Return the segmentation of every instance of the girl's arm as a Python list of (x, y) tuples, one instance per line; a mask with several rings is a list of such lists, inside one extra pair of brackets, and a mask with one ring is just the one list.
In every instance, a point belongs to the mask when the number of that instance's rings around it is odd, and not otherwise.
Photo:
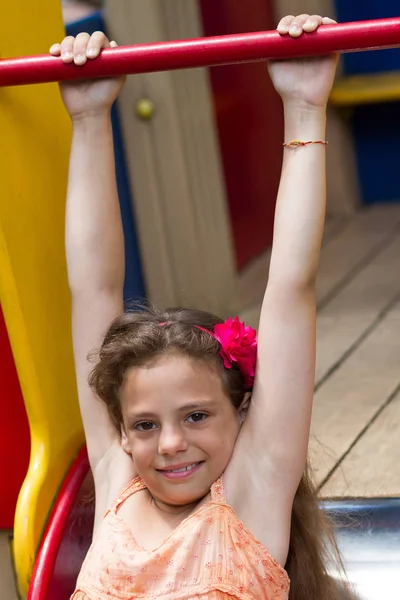
[[(119, 453), (119, 435), (112, 425), (105, 407), (93, 394), (88, 385), (88, 376), (94, 365), (87, 358), (91, 351), (100, 347), (104, 335), (112, 320), (123, 312), (124, 256), (124, 241), (116, 183), (111, 118), (111, 107), (123, 86), (123, 78), (105, 80), (70, 82), (61, 84), (62, 98), (71, 117), (73, 128), (67, 197), (65, 241), (69, 284), (72, 298), (72, 327), (74, 356), (79, 400), (90, 461), (94, 474), (103, 458), (108, 453), (107, 464), (111, 459), (109, 451), (112, 447)], [(68, 37), (51, 48), (51, 54), (61, 55), (66, 63), (74, 61), (77, 65), (85, 64), (87, 57), (96, 58), (103, 47), (110, 45), (104, 34), (97, 32), (93, 36), (83, 33), (74, 38)]]
[[(245, 523), (282, 563), (286, 561), (290, 531), (290, 519), (293, 499), (305, 467), (310, 427), (315, 372), (316, 316), (315, 282), (318, 267), (325, 215), (326, 187), (325, 176), (325, 144), (316, 144), (294, 148), (285, 148), (282, 173), (276, 207), (273, 244), (268, 284), (262, 308), (259, 330), (258, 359), (255, 384), (249, 410), (237, 442), (234, 455), (226, 476), (229, 498)], [(326, 57), (321, 59), (286, 61), (272, 64), (270, 70), (275, 87), (283, 98), (285, 123), (285, 142), (296, 141), (325, 140), (326, 105), (333, 82), (337, 57)], [(307, 16), (303, 16), (296, 22), (309, 31), (317, 28), (322, 20), (316, 17), (307, 22)]]
[(69, 283), (72, 301), (72, 328), (74, 356), (79, 400), (90, 461), (93, 470), (110, 447), (118, 441), (118, 435), (109, 418), (105, 405), (94, 396), (88, 384), (88, 376), (94, 364), (88, 360), (88, 354), (101, 346), (104, 335), (112, 320), (123, 312), (124, 257), (124, 245), (120, 211), (115, 180), (112, 130), (110, 114), (104, 113), (79, 119), (73, 125), (66, 213), (66, 251)]

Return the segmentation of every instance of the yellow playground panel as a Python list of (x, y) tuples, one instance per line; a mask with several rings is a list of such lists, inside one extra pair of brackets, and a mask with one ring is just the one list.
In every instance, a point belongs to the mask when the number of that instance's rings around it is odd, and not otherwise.
[(347, 76), (337, 80), (333, 88), (330, 100), (333, 105), (340, 106), (348, 106), (364, 104), (371, 104), (379, 102), (391, 102), (400, 100), (400, 72), (387, 72)]
[[(27, 410), (32, 440), (30, 467), (20, 494), (15, 518), (14, 539), (14, 555), (20, 595), (26, 595), (36, 553), (50, 508), (62, 481), (83, 440), (83, 434), (77, 402), (70, 331), (70, 306), (64, 254), (64, 217), (70, 130), (69, 121), (60, 99), (57, 84), (0, 89), (0, 121), (2, 156), (0, 166), (1, 188), (0, 217), (0, 297)], [(0, 53), (2, 57), (45, 53), (52, 43), (64, 35), (60, 0), (43, 0), (38, 4), (29, 0), (0, 0)]]

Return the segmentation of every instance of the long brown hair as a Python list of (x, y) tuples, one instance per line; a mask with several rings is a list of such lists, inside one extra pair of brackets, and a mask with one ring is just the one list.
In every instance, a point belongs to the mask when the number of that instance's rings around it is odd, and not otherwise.
[[(180, 308), (159, 311), (153, 307), (125, 312), (113, 322), (106, 334), (101, 348), (96, 355), (97, 362), (89, 378), (89, 384), (100, 399), (106, 404), (110, 417), (119, 432), (122, 421), (119, 393), (128, 368), (147, 364), (163, 355), (175, 353), (211, 363), (219, 370), (225, 389), (234, 406), (238, 409), (247, 390), (243, 377), (238, 368), (225, 369), (219, 353), (219, 344), (209, 333), (196, 329), (195, 324), (209, 331), (224, 320), (209, 313), (197, 310)], [(332, 564), (341, 571), (343, 566), (333, 532), (333, 528), (326, 514), (321, 508), (315, 485), (312, 480), (310, 469), (307, 465), (295, 496), (292, 511), (290, 545), (285, 567), (291, 580), (289, 600), (341, 600), (342, 594), (334, 579), (329, 576), (327, 569)]]

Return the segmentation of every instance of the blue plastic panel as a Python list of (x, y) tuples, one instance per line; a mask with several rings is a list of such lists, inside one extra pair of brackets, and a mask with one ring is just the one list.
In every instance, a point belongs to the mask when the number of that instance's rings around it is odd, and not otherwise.
[[(337, 19), (341, 22), (358, 21), (391, 17), (400, 16), (400, 5), (398, 0), (336, 0), (336, 9)], [(400, 70), (400, 49), (390, 49), (392, 50), (372, 51), (351, 54), (344, 55), (344, 66), (346, 74), (367, 73), (385, 71)]]

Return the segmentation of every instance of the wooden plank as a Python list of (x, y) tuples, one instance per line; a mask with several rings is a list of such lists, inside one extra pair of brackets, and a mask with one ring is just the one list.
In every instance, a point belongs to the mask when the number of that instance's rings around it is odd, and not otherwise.
[(375, 255), (369, 264), (357, 274), (351, 282), (318, 313), (317, 322), (317, 351), (316, 380), (317, 386), (329, 374), (330, 370), (338, 366), (345, 356), (374, 323), (379, 316), (393, 300), (400, 289), (400, 282), (398, 277), (400, 249), (400, 236), (393, 239), (387, 247)]
[(14, 577), (11, 560), (10, 549), (10, 541), (9, 539), (10, 533), (1, 531), (0, 534), (0, 598), (3, 600), (16, 600), (17, 595)]
[(400, 493), (400, 391), (385, 408), (350, 452), (322, 490), (322, 494), (328, 497), (343, 496), (390, 497), (398, 497)]
[(400, 205), (380, 205), (359, 213), (355, 218), (350, 220), (340, 234), (334, 238), (323, 247), (319, 272), (317, 280), (317, 298), (319, 306), (327, 303), (354, 275), (357, 270), (362, 268), (364, 264), (386, 244), (390, 242), (391, 237), (395, 236), (400, 226)]
[(335, 216), (328, 216), (325, 223), (323, 241), (323, 246), (324, 246), (333, 239), (340, 234), (340, 233), (348, 223), (350, 219), (349, 217)]
[(323, 482), (335, 464), (347, 451), (366, 426), (396, 388), (400, 380), (399, 362), (400, 316), (400, 304), (396, 304), (392, 310), (387, 314), (359, 347), (341, 366), (316, 393), (312, 421), (312, 436), (310, 442), (310, 457), (318, 481)]
[[(241, 318), (252, 327), (257, 328), (258, 326), (262, 300), (265, 291), (266, 279), (268, 275), (271, 251), (270, 249), (252, 261), (248, 267), (238, 276), (238, 293), (240, 301), (239, 304), (242, 308), (241, 313)], [(346, 227), (348, 220), (342, 217), (328, 217), (325, 225), (323, 243), (325, 245), (337, 236), (339, 236), (342, 230)]]
[[(381, 205), (361, 212), (352, 218), (346, 219), (329, 219), (326, 224), (316, 291), (319, 308), (322, 308), (337, 295), (366, 264), (387, 245), (391, 243), (400, 227), (400, 205)], [(242, 308), (240, 313), (242, 318), (252, 326), (257, 328), (270, 256), (269, 252), (260, 257), (241, 275), (238, 290)]]

